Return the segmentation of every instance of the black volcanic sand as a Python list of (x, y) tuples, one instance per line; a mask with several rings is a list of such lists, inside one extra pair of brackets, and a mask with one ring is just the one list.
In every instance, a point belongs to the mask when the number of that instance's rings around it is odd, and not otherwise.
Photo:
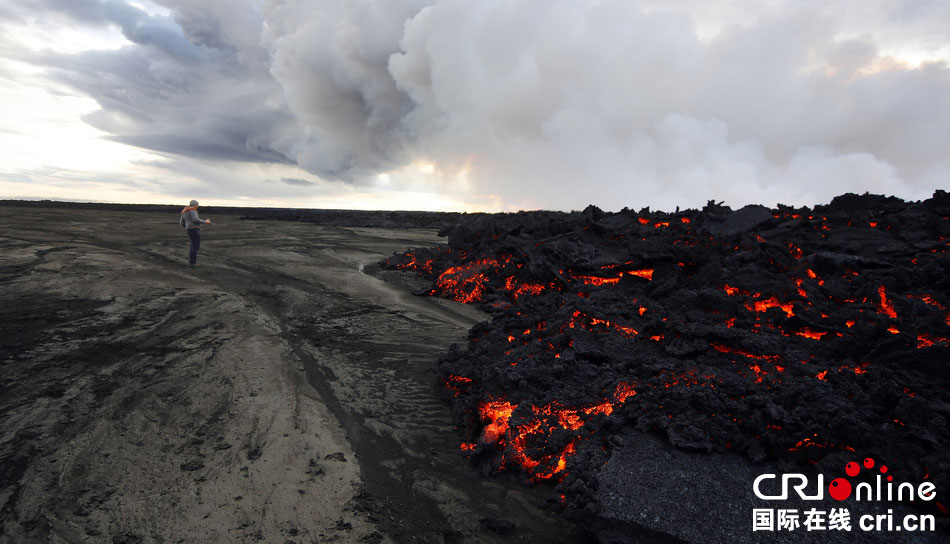
[[(416, 228), (439, 229), (473, 215), (464, 213), (450, 212), (404, 211), (381, 211), (247, 207), (214, 206), (205, 204), (201, 206), (201, 214), (238, 216), (239, 220), (273, 220), (306, 222), (321, 225), (343, 227), (403, 228)], [(10, 207), (50, 209), (149, 212), (169, 214), (177, 214), (182, 209), (181, 205), (100, 203), (39, 200), (14, 200), (0, 200), (0, 205)]]
[[(430, 283), (418, 292), (475, 304), (493, 317), (471, 331), (467, 347), (453, 350), (440, 361), (440, 377), (462, 430), (462, 446), (483, 474), (512, 473), (527, 481), (556, 482), (551, 500), (605, 542), (631, 542), (648, 535), (696, 542), (821, 541), (934, 541), (947, 539), (947, 491), (950, 487), (950, 349), (950, 195), (941, 191), (919, 204), (873, 195), (845, 195), (812, 209), (748, 207), (737, 210), (711, 203), (699, 211), (605, 213), (593, 207), (574, 213), (538, 212), (476, 217), (445, 230), (449, 247), (411, 249), (384, 262), (386, 269), (419, 271)], [(937, 517), (938, 533), (910, 534), (821, 531), (762, 535), (751, 531), (752, 508), (811, 508), (815, 503), (771, 503), (754, 498), (751, 481), (764, 472), (824, 474), (826, 483), (843, 475), (846, 463), (872, 457), (877, 465), (854, 480), (870, 479), (885, 464), (896, 482), (935, 482), (937, 499), (906, 505), (828, 501), (817, 508), (848, 506), (856, 522), (858, 513), (908, 512)]]
[(204, 230), (198, 268), (186, 266), (187, 238), (178, 225), (178, 213), (129, 212), (86, 204), (85, 209), (0, 206), (0, 542), (328, 542), (574, 542), (582, 539), (572, 526), (540, 508), (547, 490), (526, 488), (509, 479), (484, 480), (459, 452), (457, 427), (434, 385), (436, 359), (485, 316), (457, 303), (417, 297), (362, 272), (364, 266), (406, 247), (438, 244), (433, 230), (351, 228), (271, 221), (242, 221), (201, 210), (215, 222)]

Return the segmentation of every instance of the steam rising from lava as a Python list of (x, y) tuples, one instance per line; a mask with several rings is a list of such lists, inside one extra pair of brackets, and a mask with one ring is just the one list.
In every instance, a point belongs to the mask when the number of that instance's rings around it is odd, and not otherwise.
[[(297, 0), (267, 12), (267, 39), (276, 59), (273, 71), (288, 98), (288, 106), (310, 135), (292, 158), (320, 175), (357, 179), (404, 167), (421, 172), (420, 164), (432, 165), (445, 190), (500, 194), (512, 205), (566, 209), (584, 201), (607, 207), (648, 196), (653, 206), (698, 205), (713, 197), (735, 203), (790, 201), (801, 204), (829, 199), (841, 191), (883, 191), (920, 199), (937, 187), (950, 166), (936, 141), (942, 138), (910, 116), (892, 115), (914, 96), (950, 96), (950, 71), (938, 64), (921, 71), (883, 60), (871, 38), (841, 39), (835, 33), (841, 14), (810, 9), (807, 15), (790, 5), (776, 19), (754, 18), (749, 26), (726, 26), (708, 42), (698, 38), (695, 16), (660, 2), (516, 2), (415, 1), (307, 2)], [(950, 122), (926, 124), (945, 135)]]

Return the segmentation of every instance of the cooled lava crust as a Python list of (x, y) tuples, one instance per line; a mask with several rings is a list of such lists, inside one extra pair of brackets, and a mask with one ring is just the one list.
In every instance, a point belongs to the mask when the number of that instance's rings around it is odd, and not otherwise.
[[(440, 383), (456, 412), (463, 433), (461, 448), (485, 474), (514, 470), (532, 481), (559, 481), (553, 499), (576, 511), (590, 508), (595, 475), (623, 434), (658, 433), (676, 447), (697, 451), (733, 451), (758, 462), (805, 468), (842, 453), (886, 460), (901, 481), (933, 481), (939, 490), (950, 490), (950, 407), (947, 388), (950, 372), (950, 194), (939, 190), (929, 201), (906, 203), (894, 197), (846, 194), (815, 208), (748, 206), (737, 211), (711, 202), (704, 209), (672, 213), (627, 210), (608, 214), (594, 207), (575, 213), (531, 212), (478, 216), (447, 229), (448, 248), (415, 248), (384, 262), (387, 268), (416, 270), (433, 281), (426, 294), (474, 304), (491, 313), (491, 320), (472, 329), (467, 347), (454, 349), (439, 362)], [(923, 505), (946, 517), (946, 502)]]

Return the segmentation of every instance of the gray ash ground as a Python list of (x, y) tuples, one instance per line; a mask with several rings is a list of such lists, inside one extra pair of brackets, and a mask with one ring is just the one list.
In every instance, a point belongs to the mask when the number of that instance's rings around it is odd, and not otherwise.
[[(751, 479), (767, 470), (843, 476), (846, 462), (871, 457), (888, 466), (896, 482), (934, 482), (938, 499), (894, 506), (936, 516), (940, 527), (934, 538), (947, 537), (947, 501), (941, 494), (950, 487), (950, 367), (950, 195), (939, 190), (930, 200), (910, 203), (875, 195), (842, 195), (828, 205), (805, 208), (748, 206), (737, 211), (711, 202), (704, 209), (670, 213), (627, 210), (607, 214), (593, 207), (574, 213), (537, 212), (473, 217), (443, 231), (449, 247), (411, 249), (388, 260), (384, 268), (417, 270), (431, 282), (419, 292), (477, 305), (493, 318), (471, 330), (467, 347), (452, 350), (440, 362), (440, 377), (462, 430), (462, 448), (484, 475), (506, 472), (522, 475), (526, 482), (556, 482), (551, 499), (606, 541), (634, 541), (648, 533), (692, 541), (748, 541), (751, 510)], [(739, 493), (733, 519), (674, 519), (723, 500), (723, 488)], [(666, 506), (643, 488), (666, 489), (669, 478), (693, 488)], [(669, 460), (639, 471), (630, 463), (658, 457)], [(716, 484), (731, 463), (736, 486)], [(633, 514), (654, 511), (649, 520)]]
[[(922, 204), (853, 194), (813, 209), (730, 209), (713, 205), (687, 212), (553, 213), (479, 215), (270, 210), (201, 209), (216, 221), (205, 233), (198, 269), (183, 265), (187, 242), (176, 222), (179, 208), (60, 203), (8, 203), (0, 209), (0, 340), (0, 542), (316, 541), (479, 542), (662, 542), (943, 541), (947, 533), (753, 533), (751, 509), (770, 506), (752, 496), (751, 481), (764, 471), (843, 475), (845, 463), (868, 456), (888, 465), (897, 481), (935, 481), (939, 503), (946, 488), (948, 197), (942, 192)], [(910, 505), (852, 504), (853, 515), (885, 509), (947, 518), (935, 501)], [(391, 260), (391, 271), (369, 265), (409, 245), (428, 247)], [(405, 288), (475, 304), (487, 315), (436, 297), (408, 297)], [(448, 224), (448, 248), (431, 231), (406, 229)], [(538, 507), (545, 498), (580, 530)], [(817, 506), (791, 500), (788, 509)]]
[(363, 272), (365, 266), (408, 246), (440, 243), (433, 229), (410, 229), (385, 214), (330, 215), (348, 224), (383, 224), (386, 228), (342, 227), (283, 221), (249, 221), (201, 209), (214, 223), (204, 229), (198, 267), (187, 266), (188, 239), (178, 224), (178, 208), (46, 205), (0, 205), (0, 543), (65, 542), (430, 542), (434, 543), (575, 542), (582, 538), (569, 523), (538, 507), (540, 492), (504, 480), (484, 481), (459, 453), (454, 420), (432, 385), (437, 358), (484, 316), (472, 308), (433, 298), (419, 298)]

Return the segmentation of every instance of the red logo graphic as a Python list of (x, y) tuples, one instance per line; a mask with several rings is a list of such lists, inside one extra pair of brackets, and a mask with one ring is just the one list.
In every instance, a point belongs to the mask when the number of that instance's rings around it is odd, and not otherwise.
[[(840, 477), (833, 480), (829, 483), (828, 490), (831, 497), (838, 501), (843, 501), (850, 497), (853, 489), (851, 482), (847, 478)], [(861, 468), (857, 462), (852, 461), (846, 464), (845, 471), (848, 477), (853, 478), (859, 475)], [(868, 457), (863, 460), (863, 467), (868, 470), (872, 470), (876, 464), (873, 458)], [(888, 473), (888, 467), (882, 464), (878, 469), (882, 475)], [(887, 482), (893, 481), (893, 476), (887, 474)]]
[(846, 499), (851, 495), (852, 489), (851, 483), (846, 478), (836, 478), (830, 482), (828, 489), (832, 498), (838, 501), (842, 501)]

